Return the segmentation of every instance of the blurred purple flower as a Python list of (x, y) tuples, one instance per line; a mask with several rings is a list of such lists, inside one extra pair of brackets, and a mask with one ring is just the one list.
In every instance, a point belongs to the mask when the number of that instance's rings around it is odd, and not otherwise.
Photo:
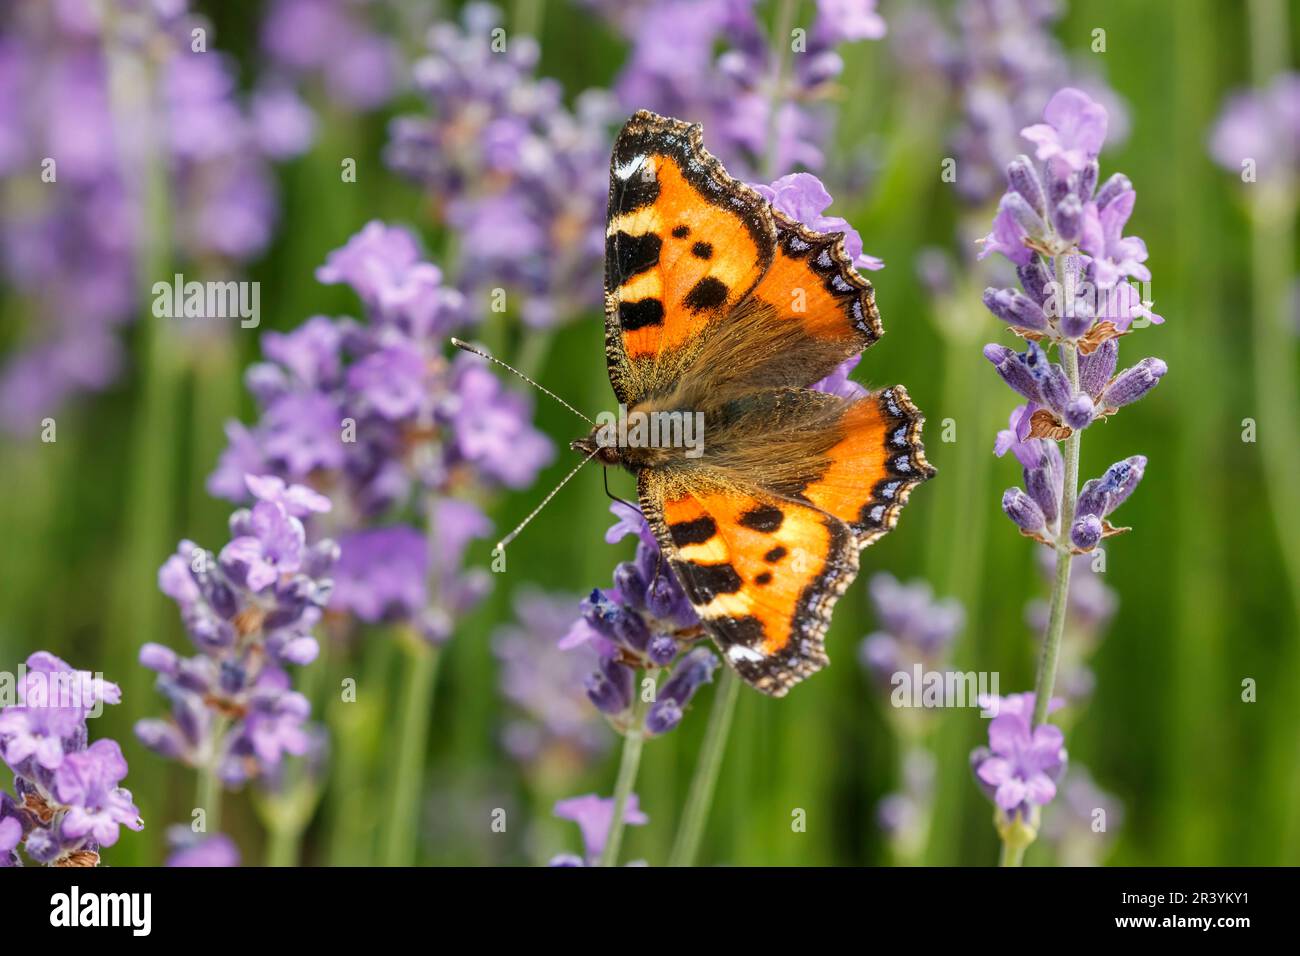
[[(955, 7), (952, 28), (946, 28), (931, 16), (911, 10), (903, 29), (897, 31), (896, 56), (900, 66), (912, 72), (934, 70), (945, 81), (959, 105), (961, 117), (949, 137), (949, 148), (957, 163), (956, 190), (967, 203), (976, 207), (994, 198), (1002, 184), (1001, 169), (1018, 154), (1020, 131), (1037, 121), (1053, 92), (1068, 84), (1082, 90), (1105, 109), (1112, 144), (1126, 137), (1127, 125), (1122, 102), (1092, 71), (1091, 63), (1073, 62), (1052, 34), (1054, 24), (1061, 19), (1066, 5), (1058, 0), (959, 0)], [(1079, 115), (1087, 122), (1064, 124), (1060, 130), (1040, 131), (1057, 155), (1071, 148), (1085, 153), (1096, 140), (1096, 114), (1085, 110)]]
[[(456, 285), (476, 300), (506, 288), (513, 294), (519, 318), (530, 328), (550, 327), (601, 307), (600, 287), (589, 279), (603, 264), (609, 128), (617, 117), (611, 98), (594, 90), (579, 96), (570, 110), (556, 81), (534, 77), (538, 48), (532, 37), (512, 36), (504, 51), (494, 51), (490, 32), (500, 24), (500, 12), (489, 4), (473, 3), (464, 8), (461, 24), (439, 22), (428, 33), (428, 54), (414, 66), (416, 88), (429, 101), (429, 115), (403, 115), (392, 122), (385, 158), (391, 168), (423, 187), (430, 196), (435, 214), (453, 228), (472, 255), (464, 256)], [(497, 241), (506, 232), (512, 237), (508, 244)]]
[[(57, 176), (58, 188), (34, 191), (0, 223), (0, 273), (13, 288), (24, 328), (21, 345), (0, 366), (0, 425), (18, 435), (36, 436), (42, 421), (80, 393), (104, 390), (118, 378), (126, 362), (117, 334), (142, 306), (137, 262), (146, 236), (142, 175), (151, 165), (139, 151), (161, 139), (172, 225), (168, 254), (189, 271), (217, 274), (224, 279), (267, 246), (276, 217), (276, 195), (268, 160), (285, 158), (305, 145), (300, 134), (272, 144), (258, 136), (258, 106), (246, 106), (237, 84), (234, 63), (217, 50), (192, 51), (191, 28), (208, 25), (178, 0), (165, 12), (148, 5), (125, 6), (111, 17), (70, 13), (91, 6), (23, 1), (0, 44), (0, 188), (7, 192), (10, 177), (26, 179), (36, 170)], [(134, 99), (110, 97), (108, 50), (117, 48), (133, 59), (146, 53), (153, 62), (154, 87)]]
[[(611, 798), (602, 798), (594, 793), (557, 802), (553, 811), (555, 816), (575, 822), (579, 825), (584, 843), (586, 861), (595, 861), (603, 852), (613, 816), (615, 800)], [(638, 826), (648, 824), (649, 818), (639, 809), (639, 799), (635, 793), (629, 795), (624, 812), (624, 824)]]
[(1288, 72), (1276, 76), (1265, 89), (1234, 92), (1227, 100), (1210, 134), (1209, 149), (1211, 155), (1225, 170), (1245, 175), (1248, 161), (1256, 179), (1274, 182), (1294, 181), (1300, 166), (1300, 73)]
[(397, 91), (401, 62), (400, 49), (395, 41), (369, 29), (364, 13), (365, 5), (341, 0), (274, 0), (261, 27), (261, 45), (272, 63), (296, 80), (318, 79), (331, 99), (356, 110), (368, 111), (384, 106)]
[(883, 571), (870, 579), (869, 590), (879, 629), (864, 639), (860, 647), (860, 661), (881, 687), (889, 688), (896, 673), (909, 670), (918, 662), (929, 671), (941, 666), (953, 640), (964, 624), (964, 612), (960, 603), (952, 598), (936, 600), (929, 585), (922, 580), (904, 584)]
[(492, 650), (500, 665), (499, 687), (502, 694), (520, 714), (508, 722), (503, 732), (503, 745), (514, 758), (533, 766), (579, 763), (606, 750), (610, 740), (608, 729), (592, 714), (582, 681), (596, 663), (595, 651), (566, 651), (560, 648), (560, 641), (572, 626), (576, 598), (552, 595), (528, 587), (514, 598), (515, 622), (498, 629), (492, 637)]
[(236, 867), (240, 865), (240, 854), (233, 840), (224, 834), (200, 835), (193, 833), (188, 826), (179, 825), (168, 828), (168, 838), (173, 848), (164, 865), (168, 867), (188, 868), (192, 867), (215, 868)]

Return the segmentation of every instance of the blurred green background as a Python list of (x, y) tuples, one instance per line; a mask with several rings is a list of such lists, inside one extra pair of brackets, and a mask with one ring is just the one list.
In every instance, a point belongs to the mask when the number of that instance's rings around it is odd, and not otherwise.
[[(1295, 565), (1285, 559), (1300, 530), (1281, 521), (1265, 483), (1267, 445), (1295, 448), (1300, 436), (1277, 428), (1256, 384), (1257, 308), (1284, 305), (1276, 289), (1296, 272), (1290, 224), (1253, 236), (1242, 184), (1208, 159), (1205, 138), (1227, 91), (1251, 82), (1252, 52), (1245, 5), (1201, 0), (1074, 3), (1056, 33), (1071, 53), (1093, 57), (1128, 104), (1132, 131), (1123, 147), (1104, 154), (1102, 173), (1127, 172), (1140, 197), (1129, 229), (1147, 240), (1155, 306), (1168, 322), (1124, 340), (1125, 365), (1148, 353), (1167, 359), (1171, 374), (1148, 399), (1085, 433), (1082, 472), (1088, 478), (1125, 455), (1149, 456), (1145, 480), (1119, 517), (1135, 531), (1110, 543), (1105, 582), (1119, 594), (1119, 611), (1093, 660), (1097, 690), (1068, 733), (1069, 751), (1126, 809), (1106, 862), (1118, 864), (1279, 864), (1300, 862), (1300, 666)], [(979, 353), (998, 331), (988, 315), (960, 342), (940, 335), (936, 305), (915, 277), (919, 250), (935, 245), (951, 249), (962, 208), (938, 174), (952, 114), (946, 96), (909, 81), (882, 43), (849, 46), (835, 136), (837, 156), (870, 158), (876, 173), (860, 193), (838, 192), (831, 212), (847, 217), (889, 267), (872, 277), (888, 335), (866, 355), (856, 377), (872, 387), (903, 382), (927, 416), (927, 451), (939, 477), (916, 492), (896, 531), (863, 554), (863, 573), (838, 607), (827, 643), (834, 666), (780, 701), (743, 690), (700, 860), (736, 864), (885, 864), (892, 860), (874, 817), (877, 800), (898, 787), (897, 748), (882, 699), (855, 661), (859, 642), (874, 626), (864, 583), (877, 570), (926, 581), (963, 602), (969, 616), (953, 655), (959, 670), (999, 670), (1003, 693), (1032, 688), (1036, 641), (1024, 621), (1024, 603), (1046, 593), (1029, 544), (998, 512), (1002, 489), (1021, 480), (1014, 462), (990, 453), (1014, 400)], [(314, 282), (313, 268), (372, 217), (419, 228), (436, 262), (447, 238), (431, 226), (421, 195), (383, 167), (386, 115), (325, 115), (315, 148), (280, 170), (283, 210), (274, 246), (249, 272), (262, 286), (263, 326), (205, 346), (158, 377), (131, 373), (115, 388), (60, 415), (57, 442), (0, 445), (0, 666), (9, 669), (40, 647), (123, 684), (126, 700), (91, 728), (123, 741), (146, 831), (125, 835), (108, 859), (116, 866), (160, 861), (164, 823), (189, 820), (193, 775), (150, 754), (131, 739), (131, 723), (163, 709), (135, 655), (144, 640), (188, 646), (173, 606), (156, 590), (155, 571), (182, 536), (219, 548), (230, 506), (207, 497), (202, 483), (224, 444), (222, 421), (254, 414), (239, 373), (257, 355), (260, 332), (291, 329), (309, 315), (354, 313), (350, 293)], [(431, 727), (420, 863), (531, 863), (579, 846), (576, 827), (548, 819), (555, 798), (612, 788), (617, 749), (591, 766), (554, 770), (543, 780), (512, 763), (497, 741), (509, 708), (499, 694), (489, 635), (513, 616), (511, 596), (528, 584), (575, 594), (603, 584), (630, 546), (603, 543), (610, 519), (599, 473), (587, 469), (519, 539), (489, 601), (460, 625), (444, 659)], [(356, 761), (333, 779), (304, 842), (306, 863), (363, 862), (384, 804), (380, 768), (398, 734), (395, 693), (365, 694), (346, 725)], [(984, 866), (997, 858), (991, 808), (971, 781), (966, 755), (987, 732), (976, 711), (940, 711), (932, 739), (939, 761), (933, 830), (925, 861)], [(648, 743), (637, 789), (651, 825), (629, 829), (624, 856), (664, 862), (712, 699), (706, 687), (678, 731)], [(626, 46), (572, 5), (548, 0), (540, 17), (541, 73), (561, 79), (569, 94), (611, 82)], [(612, 406), (601, 345), (602, 319), (594, 313), (560, 332), (539, 378), (583, 409)], [(258, 2), (198, 3), (214, 22), (216, 43), (255, 72)], [(397, 660), (389, 633), (372, 628), (352, 651), (358, 667), (395, 687)], [(529, 490), (500, 499), (492, 516), (501, 530), (516, 523), (572, 464), (564, 454)], [(248, 863), (261, 862), (264, 840), (246, 794), (230, 798), (225, 818)], [(562, 447), (578, 430), (566, 411), (541, 400), (536, 423)], [(149, 325), (129, 330), (137, 368), (148, 366)], [(506, 807), (513, 825), (494, 835), (485, 823), (493, 807)], [(358, 182), (338, 183), (339, 156), (358, 158)], [(1300, 7), (1291, 3), (1288, 51), (1300, 44)], [(979, 316), (979, 286), (968, 287), (961, 308)], [(1095, 27), (1107, 30), (1106, 52), (1088, 52)], [(792, 809), (806, 810), (807, 832), (791, 832)], [(627, 476), (610, 475), (615, 494), (634, 495)], [(1050, 849), (1034, 845), (1026, 862), (1051, 863)], [(955, 420), (956, 442), (939, 441), (943, 419)], [(1241, 701), (1245, 678), (1258, 682), (1257, 702)], [(1242, 442), (1245, 418), (1257, 420), (1258, 441)], [(1259, 276), (1261, 240), (1273, 272)], [(1294, 383), (1295, 338), (1284, 358)], [(414, 98), (390, 113), (421, 110)], [(904, 4), (881, 4), (887, 20)], [(487, 544), (470, 561), (487, 564)]]

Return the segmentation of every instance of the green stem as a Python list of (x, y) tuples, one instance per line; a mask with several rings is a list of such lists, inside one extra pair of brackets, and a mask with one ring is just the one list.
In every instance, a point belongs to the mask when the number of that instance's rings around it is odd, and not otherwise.
[[(1061, 645), (1065, 628), (1072, 561), (1070, 534), (1077, 499), (1080, 450), (1080, 432), (1075, 429), (1065, 441), (1064, 456), (1065, 470), (1056, 548), (1057, 556), (1050, 602), (1049, 621), (1039, 659), (1035, 684), (1035, 706), (1032, 727), (1045, 722), (1054, 688)], [(1078, 390), (1079, 376), (1078, 350), (1075, 343), (1066, 341), (1059, 345), (1072, 393)], [(1057, 280), (1064, 289), (1062, 260), (1058, 256), (1056, 266)]]
[(293, 867), (297, 865), (300, 857), (300, 848), (302, 833), (302, 827), (275, 825), (269, 828), (269, 843), (265, 862), (268, 867)]
[(625, 823), (627, 803), (635, 783), (639, 767), (644, 735), (645, 716), (648, 705), (643, 699), (638, 681), (634, 705), (632, 709), (629, 727), (624, 735), (624, 743), (615, 787), (613, 812), (604, 848), (600, 856), (598, 865), (604, 867), (616, 866), (619, 854)]
[(204, 810), (204, 832), (210, 835), (220, 832), (221, 821), (222, 785), (218, 772), (220, 757), (224, 750), (224, 738), (228, 721), (225, 717), (218, 717), (214, 722), (211, 735), (211, 750), (198, 770), (196, 785), (196, 803), (198, 808)]
[(669, 859), (669, 866), (693, 866), (708, 817), (737, 702), (740, 682), (733, 670), (724, 667), (715, 695), (705, 735), (689, 789), (681, 821)]
[(543, 18), (544, 0), (515, 0), (513, 5), (511, 19), (516, 32), (537, 38)]
[[(1261, 181), (1251, 186), (1251, 261), (1254, 379), (1260, 426), (1259, 446), (1266, 483), (1296, 614), (1300, 616), (1300, 538), (1294, 532), (1300, 525), (1300, 456), (1293, 440), (1300, 431), (1296, 410), (1300, 402), (1300, 389), (1296, 382), (1294, 336), (1288, 331), (1288, 300), (1295, 250), (1293, 230), (1297, 205), (1295, 185)], [(1275, 0), (1253, 0), (1250, 7), (1251, 44), (1255, 84), (1262, 89), (1285, 66), (1287, 23), (1284, 6)]]
[(411, 634), (404, 644), (409, 660), (404, 671), (399, 705), (400, 709), (398, 748), (393, 768), (387, 829), (384, 847), (384, 864), (388, 866), (411, 866), (416, 858), (416, 837), (418, 832), (419, 796), (423, 780), (424, 761), (439, 652), (417, 635)]
[(1020, 867), (1023, 862), (1024, 853), (1026, 848), (1022, 846), (1014, 847), (1005, 842), (1001, 844), (1001, 850), (999, 860), (999, 867)]

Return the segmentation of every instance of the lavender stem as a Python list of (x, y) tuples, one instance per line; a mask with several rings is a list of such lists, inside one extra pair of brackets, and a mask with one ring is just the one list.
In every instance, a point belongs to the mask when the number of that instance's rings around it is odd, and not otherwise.
[(709, 720), (677, 833), (669, 858), (669, 866), (693, 866), (707, 820), (734, 716), (740, 683), (731, 668), (724, 668), (717, 687)]
[[(1060, 649), (1065, 625), (1072, 560), (1070, 535), (1077, 499), (1081, 430), (1075, 429), (1065, 441), (1064, 458), (1064, 478), (1060, 512), (1060, 520), (1056, 546), (1057, 553), (1056, 566), (1050, 602), (1049, 622), (1038, 664), (1035, 685), (1035, 705), (1031, 728), (1045, 722), (1055, 683)], [(1078, 346), (1073, 341), (1062, 341), (1059, 346), (1071, 392), (1077, 393), (1079, 384)], [(1055, 278), (1059, 289), (1066, 289), (1063, 255), (1054, 259)]]
[(418, 830), (419, 798), (423, 776), (424, 760), (439, 652), (417, 634), (408, 634), (404, 649), (409, 659), (404, 669), (399, 708), (401, 733), (395, 758), (383, 859), (386, 866), (408, 866), (414, 863)]
[(648, 703), (644, 700), (637, 681), (629, 725), (625, 733), (620, 763), (614, 791), (614, 806), (606, 841), (598, 862), (599, 866), (608, 867), (617, 865), (625, 823), (625, 810), (637, 776), (645, 733), (645, 719)]

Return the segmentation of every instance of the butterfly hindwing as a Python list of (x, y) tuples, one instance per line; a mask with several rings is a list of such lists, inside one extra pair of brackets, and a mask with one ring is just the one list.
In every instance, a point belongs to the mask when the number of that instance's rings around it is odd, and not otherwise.
[(818, 473), (799, 490), (799, 496), (849, 524), (861, 547), (867, 547), (894, 527), (913, 487), (934, 475), (934, 468), (927, 462), (921, 438), (924, 419), (902, 386), (895, 386), (846, 404), (834, 427), (839, 437), (818, 462)]
[(783, 696), (791, 686), (828, 664), (823, 642), (833, 605), (857, 573), (858, 548), (852, 532), (843, 522), (809, 505), (771, 495), (762, 491), (713, 484), (703, 475), (676, 481), (662, 474), (646, 470), (639, 479), (642, 506), (670, 566), (730, 665), (754, 688), (774, 696)]

